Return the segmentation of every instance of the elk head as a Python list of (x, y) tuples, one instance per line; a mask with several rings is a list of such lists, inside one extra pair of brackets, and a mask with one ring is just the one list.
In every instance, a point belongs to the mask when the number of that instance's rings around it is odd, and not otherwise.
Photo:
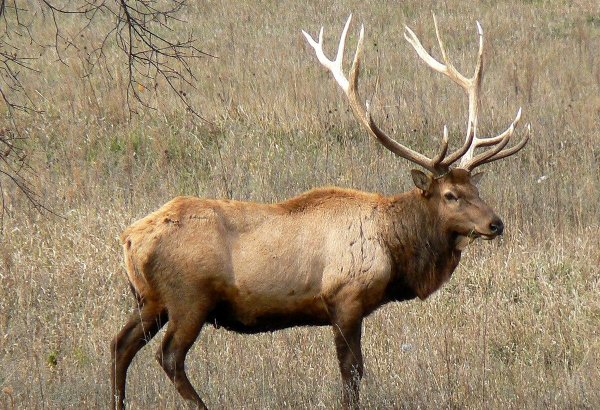
[[(406, 26), (404, 36), (420, 57), (430, 68), (447, 76), (464, 90), (468, 97), (468, 116), (466, 137), (461, 147), (452, 153), (448, 153), (448, 132), (445, 126), (439, 149), (436, 155), (430, 158), (399, 143), (384, 133), (375, 123), (370, 114), (368, 100), (364, 105), (360, 100), (358, 92), (358, 78), (360, 70), (360, 62), (363, 50), (364, 26), (361, 27), (358, 43), (348, 80), (343, 71), (342, 64), (345, 42), (352, 15), (350, 15), (343, 30), (335, 60), (328, 60), (323, 51), (323, 27), (317, 42), (303, 30), (304, 36), (315, 51), (318, 59), (333, 75), (336, 81), (344, 92), (354, 115), (364, 128), (385, 147), (396, 155), (409, 160), (428, 171), (412, 170), (413, 182), (427, 202), (427, 206), (438, 216), (443, 231), (452, 234), (456, 239), (456, 247), (461, 250), (467, 242), (475, 238), (492, 239), (503, 232), (503, 223), (480, 197), (476, 186), (481, 174), (472, 175), (472, 171), (480, 165), (504, 158), (514, 154), (525, 146), (529, 138), (529, 133), (518, 143), (509, 148), (506, 148), (521, 117), (521, 108), (517, 113), (515, 118), (505, 131), (494, 137), (478, 137), (477, 130), (479, 101), (483, 64), (483, 30), (477, 21), (479, 47), (475, 71), (472, 77), (466, 77), (456, 70), (449, 60), (440, 35), (435, 14), (433, 18), (437, 37), (444, 63), (439, 62), (427, 52), (411, 29)], [(484, 147), (489, 148), (475, 156), (475, 149)], [(450, 167), (460, 159), (458, 167)]]
[(452, 238), (456, 250), (462, 250), (473, 240), (480, 237), (489, 240), (503, 233), (504, 227), (503, 222), (485, 202), (479, 197), (477, 185), (483, 174), (479, 173), (472, 175), (466, 170), (456, 167), (443, 176), (435, 178), (419, 170), (412, 170), (413, 181), (425, 199), (432, 213), (436, 215), (442, 230)]

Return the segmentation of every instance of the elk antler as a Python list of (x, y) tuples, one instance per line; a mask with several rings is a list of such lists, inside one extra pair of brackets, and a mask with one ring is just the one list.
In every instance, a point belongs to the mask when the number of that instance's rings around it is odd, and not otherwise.
[(359, 121), (382, 145), (395, 154), (411, 161), (427, 169), (436, 175), (440, 175), (448, 172), (448, 166), (443, 163), (448, 147), (448, 137), (447, 128), (445, 130), (438, 155), (431, 159), (399, 143), (388, 136), (374, 123), (369, 111), (369, 103), (362, 105), (358, 93), (358, 78), (363, 47), (364, 31), (364, 26), (361, 27), (358, 43), (350, 73), (350, 81), (344, 75), (342, 64), (345, 42), (352, 15), (350, 15), (342, 32), (335, 60), (328, 60), (323, 51), (323, 27), (320, 31), (318, 43), (308, 33), (302, 31), (310, 45), (314, 48), (317, 57), (321, 64), (331, 71), (336, 81), (347, 96), (350, 106), (355, 116)]
[[(449, 61), (439, 33), (436, 17), (433, 16), (437, 37), (445, 64), (440, 63), (426, 51), (410, 28), (405, 27), (405, 37), (415, 49), (420, 57), (434, 70), (444, 74), (467, 91), (469, 102), (469, 111), (467, 133), (463, 146), (446, 157), (448, 146), (448, 134), (446, 126), (438, 155), (431, 159), (399, 143), (388, 136), (374, 123), (369, 111), (369, 103), (362, 105), (358, 93), (358, 78), (363, 47), (364, 26), (361, 27), (358, 43), (350, 73), (350, 81), (345, 77), (342, 64), (345, 42), (352, 15), (350, 15), (342, 32), (335, 61), (329, 60), (323, 52), (323, 27), (320, 31), (318, 43), (306, 31), (301, 31), (315, 51), (318, 59), (333, 75), (336, 81), (346, 95), (353, 113), (362, 125), (390, 151), (427, 169), (435, 175), (445, 174), (453, 163), (462, 158), (460, 167), (470, 171), (479, 165), (512, 155), (524, 147), (528, 140), (529, 134), (518, 144), (508, 149), (502, 150), (508, 143), (520, 118), (520, 108), (515, 119), (506, 131), (496, 137), (478, 138), (476, 134), (478, 116), (479, 92), (481, 83), (483, 63), (483, 31), (478, 21), (479, 47), (478, 58), (475, 72), (472, 78), (467, 78), (457, 71)], [(478, 155), (473, 159), (474, 148), (494, 145), (495, 147)]]
[[(436, 17), (433, 14), (433, 19), (437, 37), (443, 60), (445, 64), (440, 63), (426, 51), (415, 34), (410, 28), (406, 27), (404, 35), (407, 40), (413, 47), (421, 58), (430, 68), (447, 76), (465, 90), (468, 96), (468, 119), (467, 134), (464, 146), (442, 161), (442, 165), (448, 166), (462, 157), (459, 167), (471, 171), (479, 165), (497, 160), (514, 154), (524, 147), (528, 141), (530, 132), (516, 145), (508, 149), (502, 150), (508, 143), (521, 117), (520, 107), (515, 118), (507, 130), (495, 137), (481, 138), (477, 136), (477, 130), (479, 103), (479, 92), (481, 85), (483, 66), (483, 31), (481, 25), (477, 21), (477, 29), (479, 37), (479, 48), (475, 72), (471, 78), (466, 77), (456, 70), (449, 60), (442, 40), (439, 31)], [(474, 149), (485, 146), (496, 146), (474, 157)]]

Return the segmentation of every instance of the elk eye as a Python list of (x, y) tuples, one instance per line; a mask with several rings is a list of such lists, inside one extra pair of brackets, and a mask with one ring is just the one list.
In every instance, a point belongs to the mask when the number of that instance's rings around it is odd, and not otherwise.
[(448, 201), (457, 201), (458, 199), (458, 198), (455, 194), (451, 192), (446, 192), (444, 196)]

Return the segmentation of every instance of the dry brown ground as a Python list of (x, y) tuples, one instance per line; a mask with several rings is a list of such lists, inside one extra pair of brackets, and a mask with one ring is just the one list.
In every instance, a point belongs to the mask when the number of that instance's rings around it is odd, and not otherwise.
[[(393, 193), (411, 188), (408, 162), (394, 158), (358, 129), (333, 81), (319, 66), (300, 34), (302, 27), (314, 34), (323, 23), (330, 54), (348, 13), (367, 26), (367, 51), (362, 86), (382, 127), (412, 146), (431, 154), (445, 122), (456, 142), (465, 131), (465, 99), (452, 83), (426, 70), (402, 36), (403, 24), (411, 26), (429, 47), (436, 42), (429, 11), (436, 10), (450, 53), (462, 71), (471, 71), (476, 44), (474, 20), (480, 20), (486, 33), (487, 48), (480, 133), (496, 133), (508, 124), (520, 105), (533, 131), (533, 141), (516, 157), (490, 166), (481, 192), (503, 218), (508, 229), (503, 240), (472, 245), (450, 283), (428, 300), (388, 305), (367, 319), (364, 332), (366, 370), (362, 394), (366, 408), (600, 408), (600, 245), (600, 5), (595, 1), (377, 2), (338, 1), (330, 4), (289, 2), (203, 1), (189, 15), (190, 24), (202, 39), (202, 48), (220, 57), (199, 61), (198, 90), (186, 90), (213, 125), (192, 121), (172, 95), (146, 90), (158, 109), (128, 120), (122, 76), (109, 77), (101, 69), (90, 79), (81, 79), (81, 56), (68, 53), (69, 66), (51, 63), (55, 57), (48, 51), (39, 75), (27, 80), (45, 114), (21, 119), (46, 203), (65, 218), (40, 215), (28, 209), (23, 198), (8, 192), (15, 216), (5, 220), (0, 246), (0, 407), (15, 408), (106, 408), (109, 401), (109, 341), (124, 323), (132, 302), (125, 280), (117, 235), (126, 226), (179, 193), (273, 202), (322, 184)], [(242, 336), (206, 327), (188, 358), (189, 374), (211, 408), (335, 408), (339, 384), (332, 339), (329, 328), (302, 328), (254, 336)], [(153, 357), (160, 334), (136, 359), (130, 370), (128, 395), (131, 408), (179, 408), (183, 404)], [(109, 64), (116, 64), (117, 56), (109, 53)]]

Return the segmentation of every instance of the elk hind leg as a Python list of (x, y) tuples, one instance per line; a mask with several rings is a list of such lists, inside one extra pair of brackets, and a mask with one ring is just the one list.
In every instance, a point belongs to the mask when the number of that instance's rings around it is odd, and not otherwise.
[(195, 405), (198, 409), (206, 409), (206, 406), (190, 382), (185, 371), (185, 360), (187, 353), (197, 338), (203, 325), (208, 313), (208, 308), (196, 304), (185, 304), (185, 310), (178, 314), (169, 310), (169, 324), (160, 348), (157, 352), (156, 358), (175, 386), (181, 396)]
[(124, 409), (126, 377), (127, 370), (136, 353), (150, 341), (168, 320), (166, 311), (162, 310), (152, 303), (143, 303), (130, 317), (127, 323), (111, 342), (111, 364), (112, 408)]

